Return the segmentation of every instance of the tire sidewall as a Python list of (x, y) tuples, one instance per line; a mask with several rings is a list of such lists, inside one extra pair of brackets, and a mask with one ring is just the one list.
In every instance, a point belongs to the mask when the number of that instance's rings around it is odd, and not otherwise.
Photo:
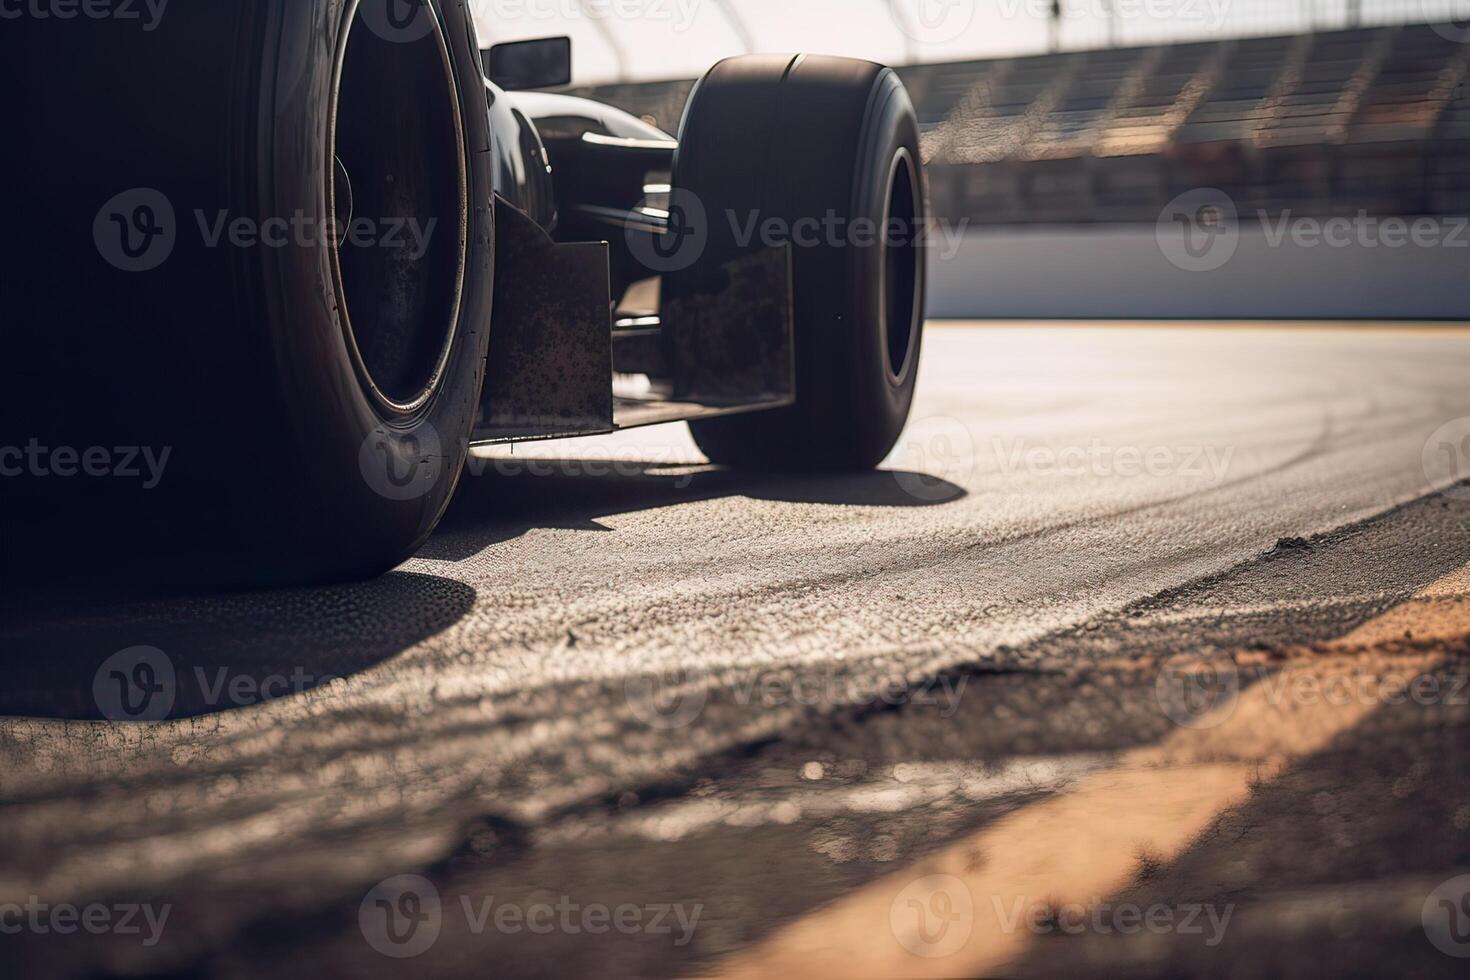
[[(921, 242), (915, 250), (917, 264), (915, 288), (919, 321), (913, 325), (906, 363), (896, 378), (890, 373), (887, 344), (889, 325), (885, 292), (886, 248), (849, 246), (849, 280), (852, 323), (878, 323), (878, 330), (853, 331), (855, 405), (867, 415), (854, 433), (863, 444), (856, 448), (865, 455), (885, 455), (901, 433), (910, 412), (917, 381), (918, 363), (922, 345), (922, 312), (926, 307), (926, 250)], [(850, 213), (854, 219), (868, 218), (879, 222), (880, 234), (887, 214), (894, 160), (902, 152), (908, 153), (919, 188), (915, 206), (922, 228), (927, 216), (917, 125), (909, 98), (891, 69), (876, 81), (862, 131), (853, 179), (853, 198)]]
[[(255, 312), (276, 382), (246, 425), (269, 427), (240, 437), (271, 445), (270, 472), (259, 480), (281, 525), (261, 538), (273, 552), (283, 549), (304, 561), (327, 560), (339, 572), (370, 574), (392, 566), (416, 549), (433, 529), (455, 489), (479, 405), (493, 289), (492, 175), (488, 166), (491, 135), (472, 20), (464, 0), (430, 0), (450, 50), (463, 128), (469, 214), (463, 287), (451, 352), (437, 392), (418, 411), (405, 418), (384, 418), (364, 388), (351, 355), (335, 289), (332, 247), (257, 249), (242, 257), (241, 278), (257, 284)], [(265, 52), (249, 119), (263, 165), (240, 191), (260, 215), (308, 214), (324, 222), (330, 212), (325, 179), (332, 153), (327, 129), (338, 49), (355, 4), (285, 0), (272, 5), (272, 49)], [(409, 493), (396, 493), (370, 469), (374, 464), (421, 476)]]

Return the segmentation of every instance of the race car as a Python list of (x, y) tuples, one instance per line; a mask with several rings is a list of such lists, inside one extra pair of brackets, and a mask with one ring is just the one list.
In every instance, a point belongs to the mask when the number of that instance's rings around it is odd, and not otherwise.
[[(692, 89), (676, 137), (613, 106), (552, 91), (570, 84), (570, 40), (557, 37), (481, 49), (467, 0), (212, 0), (168, 5), (150, 26), (108, 17), (29, 17), (2, 25), (13, 211), (0, 304), (10, 361), (0, 446), (44, 448), (50, 469), (3, 480), (11, 550), (38, 561), (84, 540), (92, 552), (190, 580), (260, 585), (317, 582), (376, 576), (416, 552), (445, 512), (471, 446), (592, 434), (684, 419), (712, 463), (766, 469), (871, 469), (891, 451), (911, 409), (923, 323), (925, 198), (916, 114), (896, 73), (873, 62), (814, 55), (740, 56), (715, 64)], [(124, 448), (167, 462), (154, 479), (57, 479), (56, 447), (114, 462)]]

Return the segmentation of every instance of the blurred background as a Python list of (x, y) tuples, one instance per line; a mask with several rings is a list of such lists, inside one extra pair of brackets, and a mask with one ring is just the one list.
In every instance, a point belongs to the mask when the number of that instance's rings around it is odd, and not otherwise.
[(934, 226), (930, 242), (930, 312), (935, 317), (1464, 319), (1470, 311), (1470, 0), (476, 0), (483, 43), (564, 33), (572, 36), (578, 92), (619, 105), (674, 133), (694, 78), (720, 57), (750, 51), (804, 50), (870, 58), (897, 66), (915, 102), (922, 127)]

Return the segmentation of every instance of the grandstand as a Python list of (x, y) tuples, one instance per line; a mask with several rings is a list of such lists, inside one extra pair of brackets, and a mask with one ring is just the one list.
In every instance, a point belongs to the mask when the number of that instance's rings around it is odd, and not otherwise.
[[(1451, 24), (1407, 24), (1282, 36), (1248, 37), (909, 66), (899, 69), (917, 105), (935, 213), (953, 220), (968, 218), (985, 226), (1154, 222), (1165, 202), (1189, 188), (1215, 187), (1228, 193), (1244, 214), (1291, 212), (1295, 214), (1470, 215), (1470, 30)], [(590, 93), (675, 130), (692, 81), (597, 86)]]

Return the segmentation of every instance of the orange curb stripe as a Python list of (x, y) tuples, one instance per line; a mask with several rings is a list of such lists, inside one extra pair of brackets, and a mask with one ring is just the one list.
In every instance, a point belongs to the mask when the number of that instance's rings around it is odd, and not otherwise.
[[(724, 961), (712, 973), (724, 978), (930, 978), (989, 975), (1002, 971), (1026, 951), (1035, 935), (1024, 925), (1031, 911), (1068, 903), (1088, 903), (1123, 890), (1135, 881), (1142, 856), (1160, 864), (1174, 860), (1226, 810), (1245, 801), (1253, 785), (1272, 778), (1294, 759), (1321, 750), (1438, 661), (1438, 652), (1393, 657), (1391, 671), (1377, 670), (1358, 653), (1366, 645), (1403, 640), (1405, 630), (1445, 638), (1470, 636), (1470, 566), (1465, 566), (1324, 648), (1242, 687), (1238, 697), (1154, 745), (1125, 753), (1113, 769), (1083, 778), (1065, 793), (1009, 813), (970, 837), (904, 871), (884, 877), (782, 929), (767, 940)], [(1371, 697), (1300, 696), (1301, 691), (1329, 692), (1345, 678), (1370, 681)]]

